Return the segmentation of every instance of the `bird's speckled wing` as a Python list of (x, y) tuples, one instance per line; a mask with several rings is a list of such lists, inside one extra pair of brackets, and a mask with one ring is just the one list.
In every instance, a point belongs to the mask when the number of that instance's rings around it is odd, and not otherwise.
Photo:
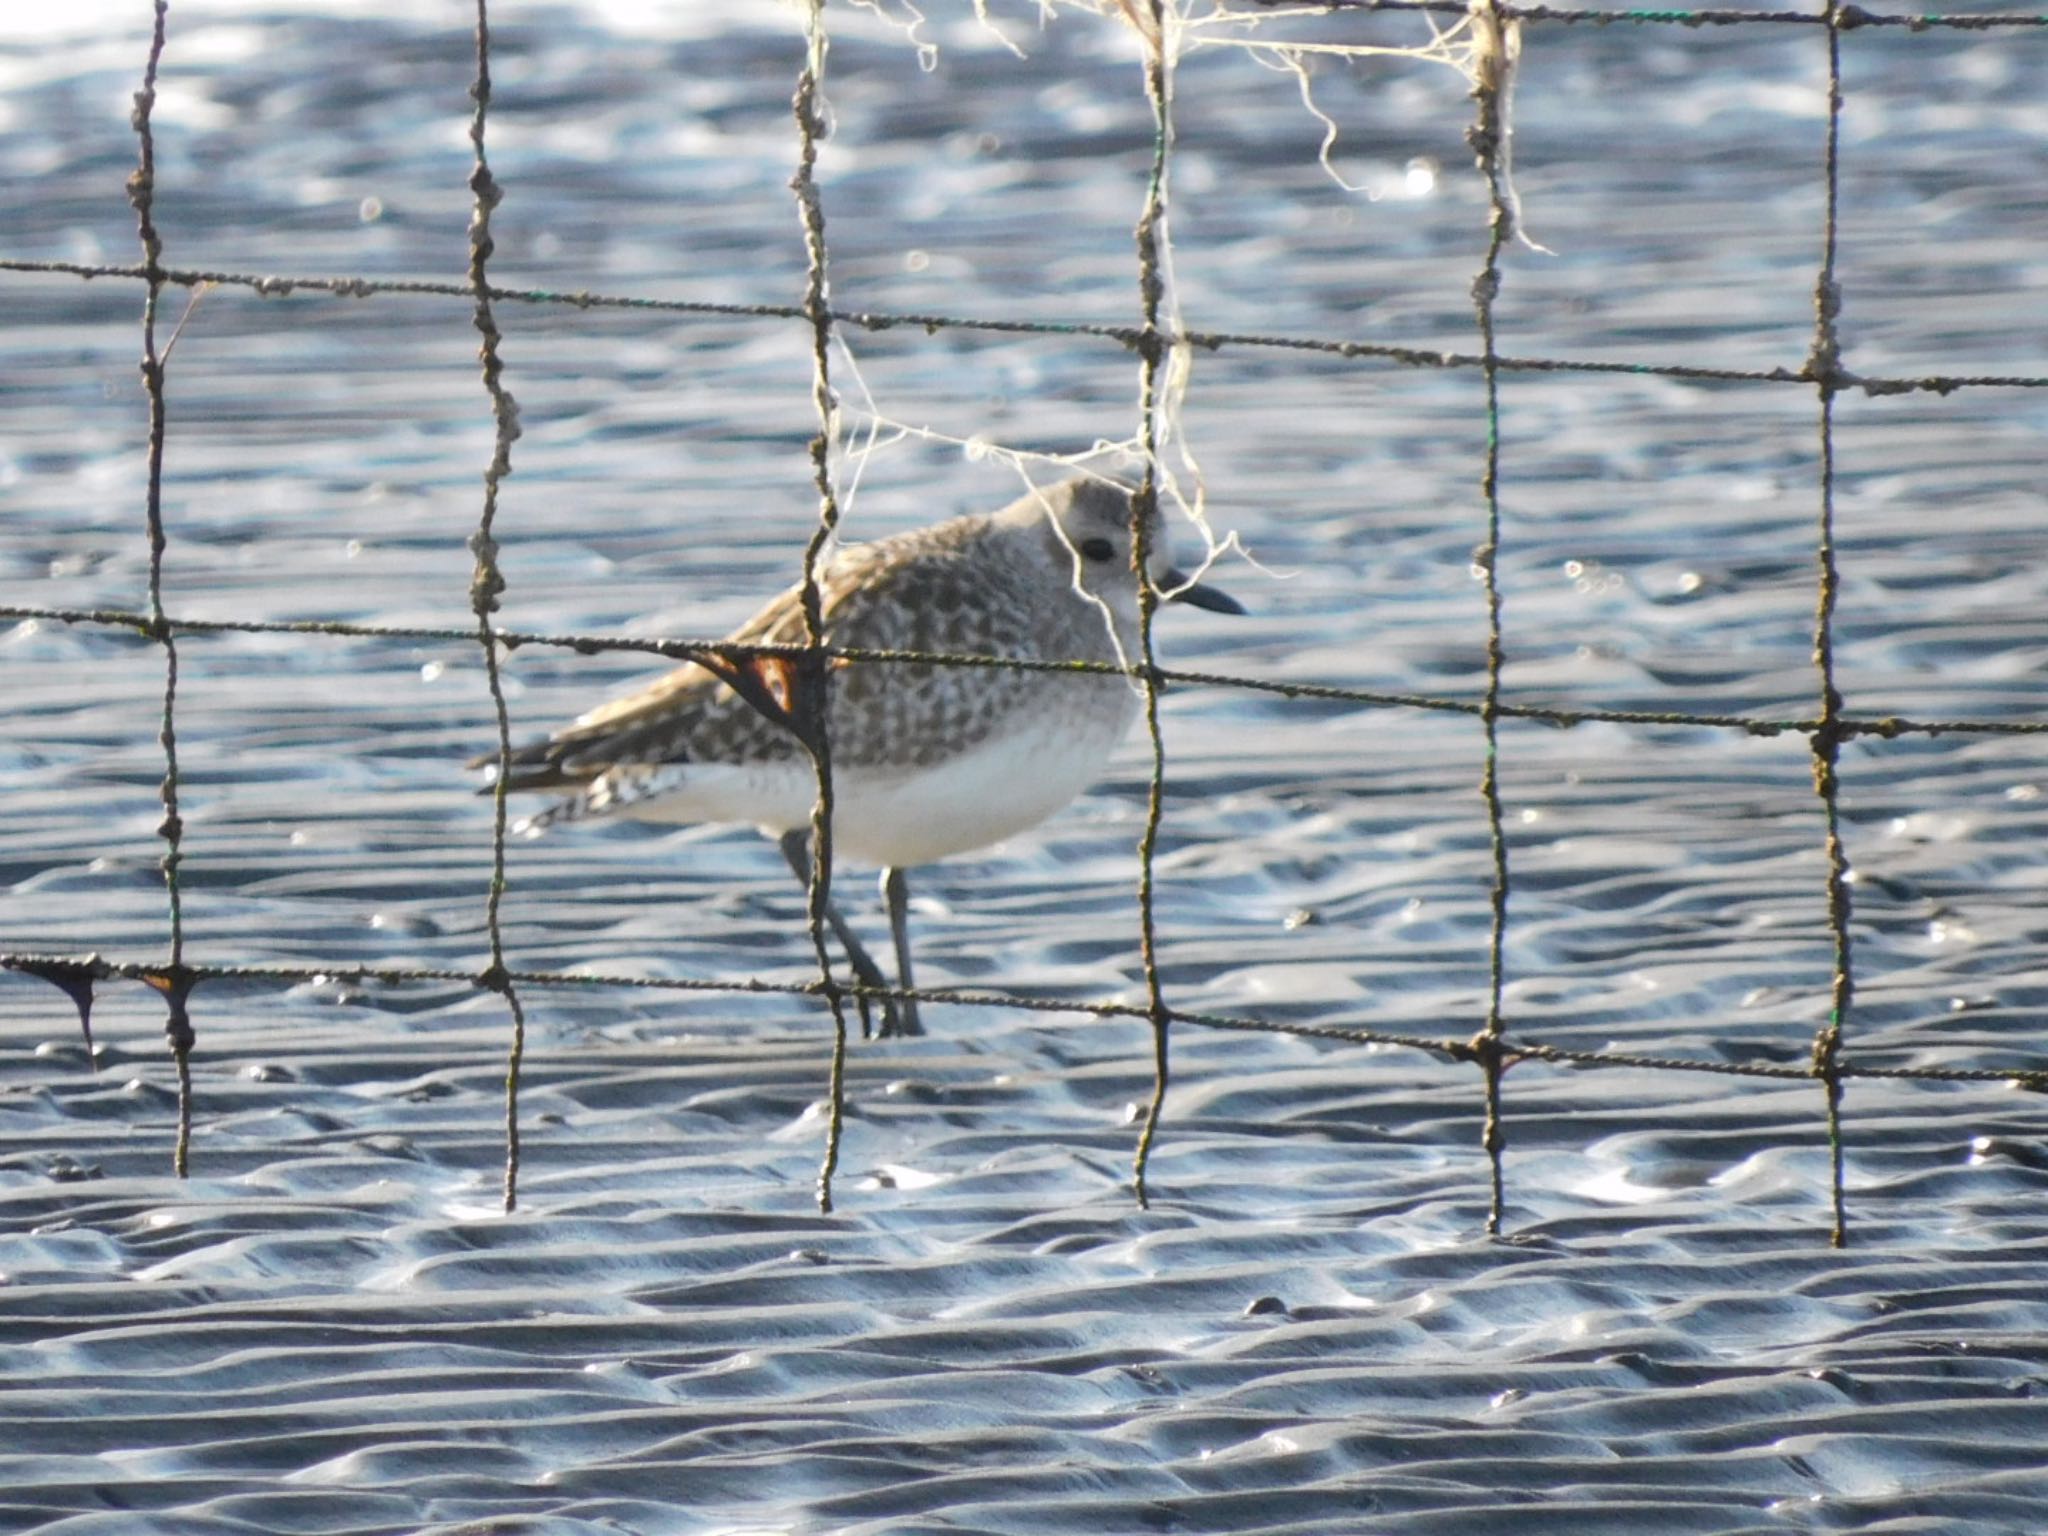
[[(523, 790), (579, 785), (623, 766), (705, 761), (735, 763), (774, 762), (800, 755), (802, 747), (788, 730), (772, 722), (704, 667), (688, 661), (640, 689), (604, 703), (542, 741), (531, 742), (513, 753), (510, 789)], [(796, 592), (781, 593), (728, 638), (741, 644), (802, 643), (805, 629)]]
[[(984, 519), (970, 518), (839, 551), (820, 574), (820, 596), (827, 642), (846, 647), (1012, 656), (1036, 654), (1025, 597), (1001, 562), (984, 560), (976, 549)], [(697, 663), (686, 663), (643, 688), (592, 710), (552, 736), (515, 751), (509, 785), (513, 791), (582, 786), (609, 775), (606, 809), (633, 798), (632, 783), (651, 767), (691, 763), (770, 764), (803, 756), (795, 736)], [(837, 763), (929, 762), (983, 739), (1039, 675), (892, 662), (839, 663), (831, 671), (831, 734)], [(799, 644), (805, 639), (799, 588), (790, 588), (727, 637), (736, 643)]]

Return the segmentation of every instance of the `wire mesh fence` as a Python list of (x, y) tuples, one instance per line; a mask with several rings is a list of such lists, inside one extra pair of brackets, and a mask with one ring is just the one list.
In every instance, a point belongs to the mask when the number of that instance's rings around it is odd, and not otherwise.
[[(1916, 718), (1856, 712), (1836, 673), (1836, 614), (1843, 579), (1836, 526), (1837, 403), (1844, 395), (2043, 388), (2048, 376), (2006, 373), (1859, 374), (1844, 368), (1838, 245), (1845, 45), (1857, 32), (2001, 31), (2025, 48), (2048, 36), (2048, 17), (1913, 16), (1835, 5), (1816, 11), (1598, 11), (1477, 1), (1265, 7), (1255, 17), (1409, 11), (1462, 30), (1473, 111), (1466, 138), (1485, 191), (1483, 224), (1473, 231), (1470, 288), (1476, 348), (1452, 352), (1330, 338), (1189, 329), (1171, 302), (1166, 222), (1175, 150), (1175, 67), (1200, 16), (1160, 0), (1106, 7), (1137, 38), (1152, 145), (1133, 226), (1131, 324), (848, 309), (832, 304), (829, 205), (816, 176), (830, 28), (822, 2), (808, 7), (804, 57), (795, 79), (790, 158), (805, 279), (801, 303), (754, 305), (505, 287), (491, 281), (492, 219), (505, 196), (486, 155), (493, 102), (491, 15), (478, 0), (470, 125), (472, 206), (463, 283), (180, 268), (162, 233), (153, 117), (170, 28), (161, 0), (133, 114), (139, 162), (127, 185), (143, 254), (140, 264), (0, 259), (0, 270), (135, 282), (143, 292), (141, 373), (149, 420), (144, 524), (150, 561), (142, 610), (7, 605), (0, 617), (136, 632), (162, 653), (160, 869), (168, 904), (165, 951), (142, 959), (9, 948), (0, 964), (62, 987), (88, 1026), (95, 982), (136, 979), (162, 993), (178, 1080), (177, 1172), (186, 1173), (193, 1112), (194, 989), (209, 981), (301, 982), (317, 977), (459, 983), (502, 998), (509, 1017), (504, 1202), (516, 1199), (520, 1146), (519, 1088), (529, 989), (570, 987), (779, 994), (820, 1000), (831, 1018), (830, 1121), (818, 1197), (829, 1209), (844, 1103), (850, 1010), (886, 998), (1070, 1013), (1075, 1001), (977, 989), (873, 987), (839, 975), (826, 938), (834, 796), (829, 730), (804, 731), (819, 781), (807, 923), (818, 975), (805, 983), (584, 973), (513, 965), (502, 925), (509, 823), (504, 774), (493, 797), (484, 926), (489, 956), (481, 968), (269, 965), (187, 953), (179, 727), (180, 639), (228, 632), (473, 644), (484, 668), (501, 764), (514, 745), (501, 661), (516, 647), (635, 652), (728, 667), (771, 656), (815, 682), (833, 662), (1122, 673), (1141, 691), (1150, 759), (1135, 888), (1143, 999), (1086, 1005), (1096, 1016), (1144, 1021), (1152, 1034), (1153, 1085), (1133, 1151), (1133, 1191), (1147, 1200), (1147, 1167), (1166, 1102), (1176, 1028), (1269, 1031), (1427, 1051), (1474, 1068), (1490, 1182), (1489, 1231), (1505, 1220), (1512, 1103), (1505, 1074), (1519, 1060), (1811, 1081), (1830, 1150), (1833, 1241), (1845, 1242), (1844, 1089), (1860, 1077), (2048, 1086), (2048, 1060), (1981, 1069), (1857, 1061), (1852, 855), (1841, 811), (1843, 745), (1862, 738), (2027, 736), (2048, 731), (2043, 719)], [(1169, 494), (1167, 444), (1181, 359), (1224, 350), (1317, 355), (1346, 364), (1475, 373), (1483, 386), (1484, 451), (1471, 470), (1485, 686), (1479, 699), (1161, 667), (1151, 644), (1156, 593), (1141, 585), (1139, 647), (1127, 666), (831, 645), (820, 608), (820, 562), (839, 524), (841, 407), (833, 365), (835, 336), (847, 331), (1043, 333), (1099, 340), (1133, 355), (1136, 555), (1142, 569), (1148, 512)], [(1474, 717), (1483, 731), (1477, 775), (1488, 846), (1485, 1007), (1443, 1035), (1303, 1023), (1175, 1007), (1157, 954), (1155, 870), (1172, 772), (1160, 726), (1160, 692), (1180, 686)], [(1801, 362), (1763, 368), (1515, 355), (1500, 349), (1504, 253), (1520, 231), (1511, 157), (1513, 89), (1519, 51), (1550, 26), (1674, 28), (1770, 27), (1825, 57), (1826, 112), (1809, 349)], [(173, 442), (174, 343), (159, 337), (166, 294), (216, 285), (272, 296), (314, 292), (359, 300), (417, 298), (469, 305), (493, 435), (471, 547), (470, 629), (182, 616), (165, 580), (164, 453)], [(1503, 720), (1567, 727), (1595, 722), (1804, 737), (1809, 748), (1825, 877), (1813, 894), (1829, 933), (1828, 1009), (1805, 1063), (1711, 1060), (1550, 1044), (1515, 1027), (1507, 997), (1516, 876), (1501, 786)], [(1503, 385), (1518, 376), (1557, 373), (1685, 380), (1732, 388), (1799, 391), (1814, 409), (1812, 707), (1794, 713), (1565, 707), (1510, 698), (1502, 674), (1515, 634), (1498, 576), (1512, 532), (1502, 518)], [(812, 369), (809, 463), (820, 514), (801, 571), (805, 642), (796, 646), (528, 631), (501, 626), (500, 485), (515, 470), (520, 429), (516, 370), (501, 357), (500, 310), (507, 305), (711, 317), (804, 329)]]

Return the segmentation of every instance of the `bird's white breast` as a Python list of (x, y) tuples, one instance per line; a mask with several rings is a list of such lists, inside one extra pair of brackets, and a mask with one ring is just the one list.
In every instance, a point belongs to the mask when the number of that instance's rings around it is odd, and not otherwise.
[[(1025, 712), (979, 743), (915, 768), (870, 763), (834, 765), (834, 856), (872, 864), (909, 867), (994, 843), (1034, 826), (1063, 807), (1099, 776), (1135, 712), (1136, 702), (1121, 679), (1104, 679), (1084, 708)], [(708, 821), (751, 822), (774, 834), (809, 824), (817, 793), (816, 774), (807, 758), (776, 765), (683, 764), (663, 772), (664, 782), (619, 811), (640, 820), (685, 823)]]

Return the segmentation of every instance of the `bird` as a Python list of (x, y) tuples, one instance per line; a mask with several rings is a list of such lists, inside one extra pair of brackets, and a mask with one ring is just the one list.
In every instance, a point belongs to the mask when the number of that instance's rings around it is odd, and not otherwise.
[[(775, 839), (798, 880), (810, 883), (810, 832), (819, 781), (808, 733), (822, 716), (835, 802), (830, 833), (834, 856), (879, 866), (902, 998), (883, 997), (883, 1035), (920, 1035), (907, 922), (907, 869), (998, 842), (1043, 822), (1096, 780), (1138, 712), (1142, 696), (1128, 675), (1100, 670), (1032, 670), (834, 656), (823, 668), (804, 669), (798, 653), (733, 655), (715, 648), (500, 758), (484, 753), (468, 765), (503, 774), (507, 793), (563, 791), (555, 804), (521, 821), (521, 831), (608, 815), (653, 823), (751, 823)], [(837, 649), (923, 652), (1031, 661), (1130, 664), (1139, 652), (1139, 575), (1133, 555), (1133, 489), (1116, 479), (1087, 475), (1036, 488), (995, 512), (965, 515), (876, 540), (832, 547), (816, 564), (822, 643)], [(1174, 569), (1149, 498), (1146, 578), (1163, 600), (1239, 616), (1247, 611), (1234, 597)], [(801, 582), (773, 598), (721, 643), (733, 646), (802, 646), (807, 640)], [(887, 980), (829, 896), (823, 914), (860, 983), (887, 992)], [(825, 708), (805, 692), (823, 681)]]

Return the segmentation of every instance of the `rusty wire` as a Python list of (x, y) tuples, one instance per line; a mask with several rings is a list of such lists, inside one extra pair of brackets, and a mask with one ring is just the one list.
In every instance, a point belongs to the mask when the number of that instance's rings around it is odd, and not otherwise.
[(1159, 512), (1158, 416), (1166, 351), (1160, 325), (1167, 278), (1162, 266), (1163, 225), (1167, 215), (1167, 176), (1172, 133), (1171, 79), (1164, 36), (1163, 0), (1149, 0), (1150, 34), (1142, 35), (1146, 97), (1153, 124), (1152, 153), (1139, 217), (1134, 228), (1142, 325), (1139, 346), (1138, 438), (1142, 462), (1139, 486), (1132, 500), (1132, 566), (1137, 578), (1139, 676), (1143, 692), (1143, 715), (1150, 755), (1145, 817), (1138, 843), (1137, 903), (1140, 928), (1140, 956), (1153, 1049), (1153, 1082), (1133, 1156), (1132, 1190), (1141, 1209), (1149, 1203), (1147, 1173), (1170, 1082), (1170, 1019), (1158, 962), (1155, 875), (1166, 784), (1165, 752), (1159, 713), (1160, 683), (1154, 649), (1154, 624), (1159, 598), (1149, 577), (1152, 526)]
[(1833, 627), (1840, 585), (1835, 543), (1835, 496), (1834, 389), (1824, 378), (1841, 351), (1837, 325), (1842, 300), (1837, 278), (1840, 125), (1842, 96), (1840, 5), (1829, 0), (1827, 33), (1827, 116), (1823, 154), (1823, 219), (1821, 259), (1815, 289), (1814, 363), (1818, 377), (1818, 521), (1816, 541), (1817, 590), (1813, 656), (1818, 676), (1820, 716), (1815, 730), (1809, 734), (1815, 789), (1821, 801), (1825, 823), (1826, 897), (1833, 963), (1830, 1011), (1812, 1047), (1813, 1073), (1823, 1084), (1830, 1171), (1831, 1246), (1846, 1246), (1845, 1176), (1842, 1125), (1841, 1047), (1854, 992), (1849, 860), (1841, 829), (1838, 770), (1843, 700), (1836, 682)]
[[(1489, 365), (1484, 354), (1327, 338), (1191, 329), (1164, 332), (1164, 343), (1213, 353), (1236, 348), (1279, 350), (1437, 370), (1481, 370)], [(475, 298), (468, 285), (421, 280), (320, 276), (282, 276), (204, 269), (165, 268), (159, 273), (163, 284), (190, 287), (241, 287), (273, 298), (304, 290), (360, 299), (381, 296)], [(1500, 353), (1491, 360), (1496, 373), (1580, 374), (1669, 379), (1702, 383), (1816, 385), (1811, 365), (1748, 369), (1661, 362), (1528, 357)], [(1100, 338), (1136, 351), (1145, 340), (1142, 328), (1098, 323), (830, 308), (832, 323), (877, 332), (907, 329)], [(751, 319), (810, 320), (801, 305), (738, 304), (606, 294), (585, 290), (517, 289), (491, 286), (487, 295), (496, 302)], [(2048, 374), (1861, 374), (1838, 367), (1828, 379), (1838, 391), (1859, 390), (1874, 397), (1916, 393), (1946, 395), (1967, 389), (2048, 388)], [(148, 270), (142, 266), (0, 257), (0, 272), (143, 280)]]
[(503, 196), (488, 166), (485, 143), (491, 92), (488, 0), (475, 0), (476, 73), (471, 87), (472, 113), (468, 132), (475, 158), (469, 183), (474, 202), (468, 232), (468, 272), (474, 299), (472, 323), (480, 338), (481, 379), (491, 405), (494, 430), (493, 452), (483, 474), (483, 495), (478, 524), (468, 543), (476, 561), (469, 593), (494, 716), (498, 770), (492, 793), (491, 865), (484, 909), (490, 961), (483, 975), (485, 986), (504, 997), (512, 1023), (505, 1098), (506, 1156), (502, 1200), (508, 1213), (516, 1206), (520, 1145), (518, 1110), (526, 1031), (523, 1004), (505, 966), (501, 911), (506, 885), (507, 791), (511, 753), (510, 718), (502, 682), (498, 642), (491, 622), (506, 584), (497, 561), (498, 545), (494, 532), (501, 482), (511, 471), (511, 449), (520, 434), (517, 402), (502, 382), (501, 339), (487, 285), (487, 263), (493, 252), (491, 217)]
[[(1823, 726), (1818, 717), (1559, 706), (1502, 700), (1495, 715), (1565, 728), (1594, 723), (1738, 730), (1759, 737), (1812, 733)], [(805, 644), (590, 634), (559, 634), (493, 628), (494, 638), (506, 649), (533, 646), (571, 650), (586, 655), (614, 652), (646, 654), (673, 660), (737, 660), (762, 656), (798, 661), (811, 649)], [(1277, 697), (1481, 716), (1484, 702), (1441, 695), (1403, 693), (1156, 666), (1150, 670), (1159, 685), (1243, 690)], [(821, 654), (832, 660), (1042, 672), (1124, 675), (1143, 684), (1144, 668), (1090, 660), (1051, 660), (962, 653), (825, 645)], [(184, 618), (170, 615), (163, 622), (174, 633), (318, 634), (344, 638), (473, 642), (474, 630), (443, 627), (378, 625), (324, 620), (282, 621)], [(2048, 734), (2048, 720), (1999, 720), (1977, 717), (1922, 720), (1897, 715), (1859, 716), (1843, 712), (1832, 723), (1841, 739), (1955, 735), (2028, 736)], [(121, 609), (76, 609), (0, 604), (0, 619), (85, 625), (150, 635), (152, 622), (147, 615)]]
[(824, 933), (833, 865), (832, 825), (834, 808), (828, 702), (829, 657), (825, 653), (821, 563), (838, 527), (840, 512), (830, 465), (837, 410), (831, 384), (830, 355), (833, 322), (829, 309), (828, 257), (824, 212), (815, 177), (818, 147), (826, 131), (821, 93), (828, 45), (821, 0), (809, 0), (805, 28), (806, 51), (792, 103), (800, 141), (798, 168), (791, 184), (799, 209), (806, 254), (805, 316), (811, 329), (812, 401), (819, 425), (808, 446), (819, 507), (819, 523), (805, 549), (800, 597), (805, 637), (795, 690), (800, 734), (815, 766), (818, 791), (812, 814), (807, 909), (809, 935), (834, 1030), (828, 1085), (828, 1124), (815, 1195), (821, 1211), (829, 1213), (843, 1134), (847, 1026), (843, 991), (832, 970)]
[(1514, 215), (1504, 182), (1504, 105), (1515, 48), (1499, 0), (1486, 0), (1486, 8), (1472, 13), (1483, 20), (1483, 47), (1472, 92), (1477, 114), (1466, 136), (1487, 189), (1488, 223), (1483, 261), (1471, 287), (1477, 327), (1481, 336), (1486, 438), (1480, 481), (1486, 536), (1475, 558), (1483, 580), (1487, 641), (1486, 689), (1481, 709), (1483, 752), (1480, 791), (1486, 814), (1490, 863), (1487, 1006), (1484, 1026), (1475, 1040), (1484, 1077), (1484, 1111), (1481, 1141), (1489, 1166), (1488, 1235), (1501, 1232), (1505, 1201), (1504, 1156), (1506, 1141), (1503, 1113), (1505, 944), (1511, 881), (1505, 821), (1499, 786), (1499, 718), (1505, 657), (1499, 563), (1502, 523), (1499, 483), (1501, 455), (1501, 404), (1494, 307), (1502, 282), (1500, 255), (1513, 232)]
[(165, 757), (159, 793), (163, 814), (156, 831), (165, 845), (160, 860), (168, 904), (168, 959), (154, 983), (167, 1003), (166, 1033), (178, 1081), (178, 1121), (173, 1154), (174, 1171), (182, 1178), (188, 1172), (192, 1111), (190, 1056), (196, 1042), (186, 1002), (192, 983), (183, 963), (183, 909), (180, 876), (183, 824), (179, 806), (180, 780), (176, 728), (179, 659), (175, 634), (166, 622), (163, 607), (163, 564), (168, 542), (162, 514), (163, 469), (167, 430), (164, 361), (157, 344), (156, 323), (164, 280), (161, 267), (162, 241), (155, 223), (155, 146), (153, 120), (159, 71), (167, 39), (167, 0), (155, 0), (150, 44), (140, 89), (134, 95), (131, 122), (139, 141), (137, 166), (126, 187), (144, 254), (141, 370), (149, 411), (145, 513), (148, 544), (147, 619), (145, 631), (163, 649), (165, 678), (158, 737)]

